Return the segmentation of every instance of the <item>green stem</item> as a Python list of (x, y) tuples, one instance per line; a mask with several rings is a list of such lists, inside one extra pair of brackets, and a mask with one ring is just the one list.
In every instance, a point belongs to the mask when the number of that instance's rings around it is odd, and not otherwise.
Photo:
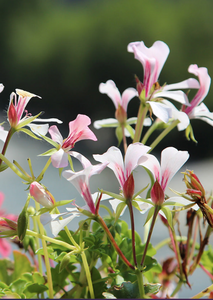
[(76, 247), (69, 244), (63, 241), (51, 238), (47, 236), (40, 233), (35, 232), (30, 230), (27, 230), (25, 235), (34, 236), (36, 237), (52, 243), (55, 244), (60, 245), (66, 248), (71, 250), (75, 250), (76, 248)]
[(155, 222), (157, 218), (158, 213), (160, 209), (160, 208), (157, 204), (155, 207), (154, 213), (152, 219), (152, 223), (151, 223), (148, 236), (145, 247), (142, 258), (141, 263), (142, 268), (145, 260), (145, 259), (148, 248), (148, 247), (151, 237), (155, 223)]
[[(7, 148), (9, 144), (9, 142), (12, 136), (16, 131), (14, 128), (10, 128), (10, 129), (7, 135), (3, 148), (1, 154), (4, 155), (5, 155)], [(0, 157), (0, 167), (2, 163), (2, 160)]]
[(46, 164), (41, 172), (37, 178), (38, 183), (41, 179), (42, 179), (44, 174), (48, 168), (51, 163), (51, 158), (50, 156)]
[(158, 144), (172, 129), (176, 127), (179, 122), (179, 120), (176, 120), (174, 121), (159, 135), (150, 146), (152, 148), (147, 152), (150, 153)]
[(148, 110), (146, 106), (144, 106), (141, 102), (139, 108), (138, 112), (137, 121), (135, 129), (135, 134), (134, 138), (133, 143), (141, 141), (140, 140), (140, 139), (142, 132), (144, 120), (146, 116), (147, 112), (147, 110)]
[[(43, 275), (42, 260), (42, 258), (40, 254), (38, 254), (38, 260), (39, 268), (39, 272)], [(38, 227), (37, 225), (36, 218), (31, 218), (33, 219), (34, 231), (36, 231), (38, 234)], [(38, 250), (40, 248), (40, 244), (39, 237), (37, 236), (35, 237), (36, 243), (36, 250)]]
[(135, 266), (137, 266), (136, 252), (135, 249), (135, 229), (134, 222), (133, 209), (131, 200), (127, 200), (127, 204), (129, 209), (130, 215), (131, 224), (132, 238), (132, 250), (133, 258)]
[(181, 287), (183, 282), (180, 280), (177, 285), (175, 289), (172, 293), (170, 297), (173, 297), (177, 294)]
[(137, 277), (137, 280), (139, 289), (140, 299), (144, 299), (145, 292), (144, 291), (143, 279), (143, 275), (141, 271), (139, 270), (138, 269), (136, 273)]
[[(73, 245), (78, 249), (80, 249), (79, 246), (74, 239), (71, 234), (67, 226), (64, 227), (64, 228), (67, 235)], [(60, 214), (59, 210), (56, 206), (56, 211), (59, 215)], [(59, 217), (60, 220), (63, 220), (63, 217)]]
[(127, 142), (125, 134), (125, 129), (124, 125), (121, 126), (122, 128), (123, 141), (124, 153), (126, 153), (127, 149)]
[(149, 128), (141, 141), (141, 143), (146, 144), (146, 143), (148, 139), (154, 131), (158, 128), (158, 123), (160, 122), (157, 122), (157, 118), (154, 123)]
[[(164, 246), (170, 243), (171, 242), (171, 238), (166, 238), (166, 239), (162, 241), (155, 246), (156, 251), (157, 251)], [(176, 240), (179, 241), (186, 241), (187, 239), (187, 237), (176, 236)]]
[(85, 271), (88, 285), (90, 293), (91, 298), (93, 299), (95, 298), (94, 293), (91, 277), (91, 275), (87, 261), (86, 256), (84, 251), (82, 251), (81, 255)]
[[(49, 298), (52, 299), (53, 297), (53, 291), (52, 276), (51, 274), (50, 263), (47, 248), (46, 242), (44, 238), (43, 237), (41, 238), (44, 254), (45, 262), (47, 275), (47, 279), (49, 292)], [(44, 230), (43, 226), (40, 221), (40, 216), (38, 216), (37, 219), (39, 230), (42, 236), (44, 236)], [(37, 212), (40, 208), (40, 207), (39, 203), (35, 202)]]
[(203, 291), (192, 297), (190, 298), (193, 299), (199, 299), (205, 296), (209, 295), (209, 293), (213, 291), (213, 284), (211, 285), (205, 289)]

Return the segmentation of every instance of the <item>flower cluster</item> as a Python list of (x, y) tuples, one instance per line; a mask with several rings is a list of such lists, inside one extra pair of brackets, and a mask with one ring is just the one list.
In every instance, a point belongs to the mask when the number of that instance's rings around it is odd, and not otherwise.
[[(87, 115), (78, 114), (75, 120), (69, 121), (69, 133), (65, 140), (56, 125), (49, 126), (49, 122), (62, 123), (58, 118), (39, 119), (40, 112), (33, 117), (25, 108), (32, 97), (42, 98), (34, 94), (18, 89), (11, 94), (7, 113), (9, 130), (7, 132), (0, 123), (0, 139), (3, 144), (0, 160), (0, 173), (9, 167), (27, 184), (27, 200), (19, 216), (15, 218), (0, 211), (0, 237), (8, 237), (19, 240), (25, 250), (29, 252), (38, 268), (37, 279), (31, 277), (30, 282), (24, 283), (31, 276), (24, 274), (20, 279), (24, 287), (17, 288), (16, 281), (9, 286), (7, 280), (1, 294), (6, 297), (6, 292), (12, 287), (12, 291), (20, 291), (21, 297), (35, 297), (47, 290), (49, 298), (58, 296), (75, 298), (100, 297), (119, 298), (123, 296), (139, 298), (158, 297), (169, 294), (172, 298), (184, 282), (190, 286), (188, 278), (200, 262), (213, 227), (213, 218), (212, 197), (207, 198), (204, 187), (192, 170), (183, 173), (187, 189), (185, 193), (176, 192), (172, 197), (167, 195), (168, 186), (173, 177), (189, 159), (189, 153), (170, 146), (162, 150), (160, 162), (151, 152), (161, 140), (175, 128), (185, 131), (186, 137), (195, 141), (191, 121), (197, 117), (213, 126), (213, 115), (203, 102), (209, 91), (211, 79), (206, 68), (194, 64), (189, 66), (188, 71), (199, 79), (189, 78), (178, 83), (160, 85), (158, 80), (169, 53), (169, 48), (163, 41), (157, 41), (148, 49), (143, 42), (131, 42), (126, 49), (143, 65), (143, 80), (136, 76), (136, 88), (130, 87), (121, 94), (113, 80), (109, 80), (99, 85), (99, 92), (111, 98), (115, 107), (115, 118), (95, 121), (93, 125), (97, 129), (105, 127), (114, 127), (118, 142), (118, 147), (112, 145), (102, 154), (92, 154), (97, 163), (93, 164), (85, 156), (73, 150), (77, 141), (88, 140), (97, 141), (97, 137), (90, 128), (91, 120)], [(15, 132), (22, 132), (38, 140), (42, 139), (54, 147), (39, 155), (49, 157), (41, 173), (36, 178), (29, 158), (30, 175), (16, 162), (11, 163), (6, 154), (10, 140)], [(43, 183), (43, 177), (50, 164), (58, 170), (60, 175), (75, 187), (86, 203), (81, 208), (74, 199), (68, 200), (55, 199), (53, 195)], [(153, 257), (156, 252), (151, 244), (151, 238), (159, 213), (168, 230), (172, 250), (175, 256), (166, 260), (162, 268)], [(90, 177), (103, 173), (107, 167), (114, 173), (119, 185), (117, 193), (100, 188), (92, 194), (90, 186)], [(187, 215), (188, 234), (186, 244), (184, 244), (178, 227), (179, 238), (175, 235), (175, 226), (179, 211), (191, 209)], [(198, 251), (194, 241), (190, 241), (195, 219), (195, 238), (199, 227), (199, 221), (202, 217), (208, 224), (204, 240), (200, 239), (200, 247)], [(145, 225), (143, 243), (135, 229), (135, 210), (140, 212), (141, 224)], [(138, 168), (149, 175), (150, 181), (140, 180), (140, 189), (134, 187)], [(136, 98), (139, 103), (135, 117), (128, 119), (128, 104)], [(5, 239), (0, 239), (0, 252), (4, 257), (9, 254), (10, 249)], [(66, 226), (77, 217), (81, 217), (78, 230), (74, 233)], [(127, 230), (124, 222), (120, 219), (127, 209), (132, 229)], [(156, 129), (164, 130), (150, 145), (146, 143)], [(43, 279), (41, 257), (44, 256), (47, 275), (47, 286)], [(103, 218), (99, 212), (101, 207), (110, 212), (108, 217)], [(44, 228), (49, 223), (53, 237), (46, 236)], [(81, 163), (81, 171), (75, 171), (73, 159)], [(197, 90), (193, 98), (189, 100), (189, 89)], [(54, 260), (57, 267), (50, 269), (50, 259)], [(29, 207), (30, 199), (35, 200), (35, 208)], [(66, 212), (60, 213), (59, 206), (66, 206)], [(96, 267), (99, 257), (103, 264), (100, 268)], [(80, 271), (75, 272), (76, 264), (80, 264)], [(143, 135), (143, 126), (148, 126), (147, 132)], [(156, 280), (162, 284), (162, 291), (160, 291)], [(32, 216), (33, 228), (32, 231), (29, 220)], [(4, 198), (0, 192), (0, 206)], [(0, 83), (0, 93), (5, 87)], [(60, 276), (60, 284), (54, 279)], [(39, 258), (37, 264), (35, 257), (37, 253)], [(144, 276), (148, 283), (143, 285)], [(112, 210), (107, 205), (107, 201), (112, 206)], [(174, 267), (168, 268), (172, 261)], [(43, 242), (40, 249), (39, 239)], [(172, 99), (179, 107), (174, 106)], [(47, 124), (35, 124), (44, 122)], [(97, 281), (100, 285), (97, 289)], [(213, 290), (212, 286), (209, 293)]]

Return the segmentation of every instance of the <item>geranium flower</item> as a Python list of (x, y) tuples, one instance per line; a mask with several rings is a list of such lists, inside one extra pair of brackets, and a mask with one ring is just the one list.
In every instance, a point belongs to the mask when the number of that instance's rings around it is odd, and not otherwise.
[[(0, 210), (0, 232), (7, 230), (10, 230), (8, 223), (3, 219), (6, 218), (12, 221), (17, 221), (18, 217), (12, 214), (6, 214), (4, 210)], [(10, 244), (6, 239), (7, 238), (0, 238), (0, 254), (4, 257), (8, 257), (10, 254), (12, 250), (12, 248)], [(4, 200), (4, 196), (3, 193), (0, 192), (0, 208), (2, 205)], [(11, 229), (13, 229), (12, 227)]]
[[(36, 97), (41, 98), (40, 96), (24, 91), (20, 89), (16, 89), (16, 94), (13, 92), (10, 97), (10, 101), (8, 111), (8, 119), (11, 126), (11, 127), (17, 129), (15, 130), (20, 130), (21, 128), (25, 126), (29, 126), (32, 130), (34, 132), (39, 135), (45, 133), (46, 135), (49, 126), (47, 124), (43, 125), (40, 125), (32, 124), (33, 120), (35, 122), (54, 122), (61, 123), (63, 122), (55, 118), (45, 119), (39, 119), (38, 116), (32, 116), (25, 110), (26, 106), (32, 97)], [(23, 117), (24, 112), (27, 114)], [(18, 95), (18, 100), (17, 98)]]
[[(56, 148), (55, 153), (51, 154), (51, 158), (53, 166), (57, 168), (62, 168), (67, 166), (68, 164), (68, 155), (70, 155), (70, 150), (74, 147), (75, 143), (81, 140), (88, 139), (95, 141), (97, 141), (97, 139), (93, 132), (87, 126), (91, 124), (91, 121), (89, 117), (85, 115), (78, 114), (77, 118), (73, 121), (69, 122), (69, 134), (67, 138), (63, 140), (63, 138), (57, 127), (57, 126), (54, 125), (49, 128), (49, 132), (53, 141), (56, 142)], [(47, 154), (42, 154), (45, 155)]]
[[(161, 165), (158, 161), (155, 156), (150, 154), (146, 154), (138, 160), (138, 164), (139, 164), (147, 169), (152, 173), (155, 183), (151, 192), (151, 196), (153, 203), (149, 202), (151, 203), (148, 208), (146, 202), (146, 210), (141, 211), (141, 213), (145, 213), (149, 208), (156, 204), (157, 199), (156, 195), (158, 194), (162, 197), (162, 193), (165, 193), (166, 188), (173, 177), (188, 159), (189, 155), (188, 151), (179, 151), (173, 147), (169, 147), (164, 149), (161, 153)], [(187, 205), (191, 202), (181, 197), (176, 197), (176, 196), (168, 199), (161, 203), (163, 206), (170, 205), (170, 206)], [(156, 186), (156, 181), (158, 183)], [(141, 206), (143, 207), (143, 203)]]
[[(141, 91), (139, 96), (142, 101), (147, 104), (151, 106), (151, 111), (160, 119), (164, 122), (167, 123), (172, 114), (171, 108), (162, 103), (161, 102), (162, 98), (167, 98), (175, 100), (185, 105), (189, 105), (188, 99), (185, 93), (179, 90), (180, 89), (199, 88), (199, 83), (194, 78), (190, 78), (179, 83), (167, 85), (160, 86), (158, 82), (158, 78), (160, 74), (162, 68), (167, 58), (170, 51), (168, 46), (164, 42), (160, 41), (157, 41), (149, 48), (146, 47), (143, 42), (133, 42), (128, 45), (128, 51), (134, 53), (135, 58), (141, 62), (143, 66), (144, 72), (144, 77), (143, 82), (140, 89)], [(177, 89), (177, 91), (172, 91)]]
[[(101, 83), (99, 86), (99, 91), (103, 94), (107, 94), (111, 100), (112, 100), (116, 110), (115, 115), (116, 118), (112, 118), (94, 121), (94, 126), (97, 130), (103, 127), (116, 127), (116, 128), (122, 125), (125, 127), (125, 134), (127, 137), (132, 136), (133, 139), (134, 135), (134, 129), (129, 125), (136, 124), (137, 120), (137, 118), (135, 117), (127, 119), (127, 108), (130, 101), (133, 97), (138, 96), (138, 94), (137, 90), (133, 88), (129, 88), (124, 91), (121, 95), (113, 80), (109, 80), (105, 83)], [(150, 118), (146, 118), (144, 124), (146, 126), (150, 126), (151, 122)]]
[[(119, 199), (109, 200), (112, 206), (114, 211), (115, 211), (118, 205), (123, 201), (123, 209), (127, 208), (126, 207), (125, 201), (133, 198), (134, 190), (134, 179), (132, 173), (135, 168), (139, 165), (138, 160), (142, 157), (149, 151), (150, 147), (144, 145), (140, 143), (129, 144), (125, 155), (125, 159), (123, 161), (123, 156), (121, 152), (118, 148), (113, 146), (109, 148), (107, 152), (101, 155), (93, 155), (94, 159), (98, 161), (103, 163), (108, 162), (107, 168), (108, 167), (113, 171), (120, 185), (120, 188), (124, 196), (123, 199), (120, 196)], [(124, 211), (122, 209), (122, 214)]]
[[(67, 179), (71, 183), (72, 183), (84, 199), (86, 203), (82, 208), (75, 204), (75, 208), (66, 208), (67, 212), (59, 214), (42, 214), (40, 218), (43, 225), (50, 224), (51, 230), (53, 235), (55, 236), (70, 222), (76, 217), (80, 216), (82, 214), (92, 217), (92, 215), (96, 213), (97, 205), (96, 207), (97, 194), (96, 192), (93, 196), (90, 191), (89, 182), (90, 177), (101, 172), (107, 165), (107, 163), (95, 165), (92, 165), (88, 159), (82, 155), (74, 151), (69, 154), (78, 159), (81, 163), (84, 169), (76, 173), (69, 170), (62, 172), (63, 177)], [(59, 220), (60, 217), (66, 217), (65, 219)]]
[(167, 101), (165, 99), (163, 102), (172, 109), (172, 118), (177, 119), (181, 122), (177, 125), (179, 131), (186, 129), (190, 123), (190, 119), (200, 119), (204, 121), (213, 126), (213, 113), (210, 112), (204, 103), (202, 103), (208, 93), (210, 87), (211, 81), (207, 68), (201, 67), (200, 68), (195, 64), (189, 66), (188, 71), (193, 74), (199, 77), (200, 87), (198, 91), (190, 103), (190, 106), (187, 106), (187, 107), (183, 105), (180, 111), (173, 105)]

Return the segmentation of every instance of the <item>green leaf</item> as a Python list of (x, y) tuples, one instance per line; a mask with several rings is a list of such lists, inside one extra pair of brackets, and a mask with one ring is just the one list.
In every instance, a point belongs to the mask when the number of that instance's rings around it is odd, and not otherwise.
[(12, 276), (11, 272), (13, 272), (14, 268), (14, 264), (11, 260), (7, 259), (1, 259), (0, 262), (0, 280), (1, 282), (6, 284), (9, 285), (12, 281)]
[(116, 209), (115, 222), (117, 222), (117, 221), (120, 216), (120, 215), (125, 207), (126, 205), (126, 203), (124, 202), (120, 202), (122, 203), (119, 203)]
[(10, 287), (11, 291), (16, 293), (20, 295), (21, 293), (22, 295), (23, 291), (27, 284), (27, 281), (22, 279), (18, 279), (14, 281), (10, 284), (9, 289)]
[(39, 156), (50, 156), (54, 154), (54, 153), (58, 151), (58, 149), (54, 148), (52, 148), (43, 153), (38, 155)]
[(119, 146), (123, 138), (123, 134), (121, 126), (118, 126), (116, 129), (115, 134), (116, 132), (116, 136), (118, 140), (118, 144)]
[(152, 206), (148, 212), (148, 214), (145, 222), (144, 225), (148, 222), (153, 215), (154, 213), (155, 208), (153, 205), (153, 208)]
[(42, 293), (48, 290), (48, 287), (42, 284), (34, 283), (29, 285), (28, 285), (24, 291), (24, 293), (27, 291), (31, 293), (35, 293), (37, 294)]
[(26, 231), (28, 227), (28, 224), (29, 216), (27, 212), (27, 208), (25, 205), (22, 211), (19, 216), (17, 224), (18, 224), (17, 233), (18, 231), (18, 236), (21, 242), (23, 240), (26, 234)]
[(175, 230), (173, 229), (172, 218), (172, 214), (169, 208), (165, 206), (162, 206), (161, 209), (164, 213), (168, 222), (170, 227), (171, 227), (172, 230)]
[(42, 140), (40, 138), (36, 136), (33, 132), (25, 128), (22, 128), (18, 130), (20, 132), (21, 131), (35, 139), (40, 140)]
[(14, 259), (14, 271), (12, 277), (13, 281), (19, 278), (22, 274), (27, 272), (31, 272), (35, 270), (35, 267), (31, 266), (30, 262), (28, 258), (25, 254), (23, 254), (16, 250), (13, 251)]
[(0, 166), (0, 172), (2, 172), (8, 168), (8, 165), (3, 162), (2, 163)]
[(32, 122), (37, 118), (38, 118), (41, 113), (41, 112), (35, 116), (32, 116), (25, 119), (18, 124), (15, 129), (18, 131), (20, 131), (21, 128), (27, 125)]
[(52, 140), (53, 139), (46, 137), (48, 136), (44, 136), (40, 134), (41, 137), (56, 148), (58, 151), (60, 147), (60, 145), (56, 142)]
[(158, 264), (157, 260), (151, 257), (146, 255), (144, 263), (144, 267), (143, 272), (144, 273), (148, 271), (154, 267), (158, 265)]
[(159, 292), (161, 286), (162, 285), (158, 283), (156, 284), (145, 284), (144, 286), (144, 290), (146, 295), (149, 294), (155, 294)]
[(109, 292), (113, 294), (116, 298), (130, 299), (134, 299), (139, 298), (139, 291), (138, 284), (137, 282), (133, 283), (129, 282), (124, 282), (119, 286), (114, 286), (113, 289), (110, 289)]

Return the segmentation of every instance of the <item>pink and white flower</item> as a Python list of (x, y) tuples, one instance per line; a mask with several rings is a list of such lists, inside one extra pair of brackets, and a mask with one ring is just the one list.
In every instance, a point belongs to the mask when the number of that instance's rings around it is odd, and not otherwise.
[(75, 120), (70, 122), (69, 123), (69, 134), (67, 138), (63, 140), (63, 138), (57, 127), (57, 126), (54, 125), (49, 128), (49, 132), (53, 141), (57, 143), (58, 143), (58, 151), (57, 151), (53, 154), (52, 154), (51, 158), (53, 166), (57, 168), (62, 168), (67, 166), (68, 164), (68, 155), (70, 155), (70, 150), (74, 147), (75, 143), (82, 140), (89, 139), (95, 141), (97, 141), (97, 139), (93, 132), (87, 126), (91, 124), (91, 120), (88, 116), (79, 114)]
[(36, 201), (45, 207), (50, 208), (54, 206), (55, 202), (55, 200), (52, 194), (47, 190), (39, 183), (35, 181), (30, 184), (30, 190), (29, 188), (30, 194), (34, 199)]
[(203, 67), (199, 67), (195, 64), (189, 66), (188, 71), (198, 77), (200, 83), (200, 87), (196, 94), (190, 103), (190, 106), (187, 106), (187, 107), (183, 105), (180, 111), (173, 105), (167, 101), (165, 100), (163, 101), (165, 105), (169, 106), (172, 110), (172, 117), (179, 120), (178, 128), (180, 131), (186, 129), (187, 127), (190, 123), (190, 119), (200, 119), (204, 121), (213, 126), (213, 113), (209, 111), (205, 104), (201, 102), (205, 99), (205, 98), (209, 91), (211, 80), (210, 76), (209, 76), (207, 68)]
[(143, 86), (142, 93), (140, 97), (142, 96), (144, 102), (149, 104), (154, 114), (160, 119), (164, 122), (167, 123), (169, 119), (172, 115), (172, 110), (161, 102), (162, 98), (167, 98), (175, 100), (185, 105), (189, 105), (188, 99), (185, 93), (179, 89), (199, 88), (199, 84), (196, 79), (190, 78), (181, 82), (174, 84), (165, 85), (161, 87), (158, 83), (158, 78), (165, 62), (168, 56), (170, 51), (168, 46), (164, 42), (160, 41), (157, 41), (149, 48), (146, 47), (143, 42), (133, 42), (128, 45), (128, 51), (134, 53), (135, 58), (141, 62), (143, 66), (144, 72), (144, 77), (142, 85)]
[[(36, 97), (41, 98), (40, 96), (25, 91), (20, 89), (16, 89), (16, 93), (11, 93), (8, 111), (8, 119), (11, 126), (17, 130), (18, 130), (25, 126), (29, 126), (33, 132), (39, 135), (41, 134), (45, 135), (47, 133), (49, 126), (48, 124), (41, 125), (37, 125), (31, 122), (54, 122), (61, 123), (63, 122), (56, 118), (44, 119), (37, 118), (36, 116), (31, 116), (25, 109), (28, 103), (32, 97)], [(27, 114), (23, 117), (24, 112)], [(18, 100), (17, 98), (18, 95)]]
[(63, 171), (62, 176), (67, 179), (70, 183), (72, 183), (84, 199), (86, 203), (86, 206), (81, 208), (89, 211), (93, 214), (95, 214), (96, 210), (95, 204), (91, 194), (89, 183), (89, 180), (91, 176), (101, 173), (103, 169), (105, 169), (108, 163), (109, 162), (107, 162), (92, 166), (91, 162), (90, 165), (84, 165), (87, 167), (81, 171), (77, 172), (76, 173), (70, 170)]
[[(189, 155), (188, 151), (180, 151), (173, 147), (166, 147), (161, 153), (161, 165), (156, 158), (156, 157), (150, 154), (146, 154), (140, 158), (138, 163), (142, 166), (148, 169), (153, 175), (155, 183), (157, 180), (163, 192), (165, 192), (166, 188), (173, 177), (188, 159)], [(164, 201), (164, 205), (177, 205), (181, 204), (186, 205), (192, 203), (181, 197), (176, 197), (176, 196)], [(143, 214), (146, 211), (142, 211)], [(152, 206), (150, 204), (149, 208)], [(147, 207), (147, 202), (146, 205)]]
[[(131, 132), (133, 131), (134, 133), (134, 129), (129, 127), (137, 122), (137, 118), (135, 117), (134, 117), (127, 119), (127, 108), (130, 101), (132, 99), (137, 96), (138, 98), (138, 93), (136, 89), (132, 88), (127, 89), (121, 94), (113, 80), (109, 80), (105, 83), (101, 83), (99, 86), (99, 90), (102, 94), (106, 94), (112, 101), (114, 105), (116, 110), (115, 114), (116, 118), (111, 118), (100, 120), (95, 121), (93, 126), (97, 129), (99, 129), (105, 127), (118, 127), (122, 123), (125, 127), (125, 134), (127, 137), (131, 136)], [(146, 118), (144, 124), (146, 126), (150, 126), (151, 122), (150, 118)]]

